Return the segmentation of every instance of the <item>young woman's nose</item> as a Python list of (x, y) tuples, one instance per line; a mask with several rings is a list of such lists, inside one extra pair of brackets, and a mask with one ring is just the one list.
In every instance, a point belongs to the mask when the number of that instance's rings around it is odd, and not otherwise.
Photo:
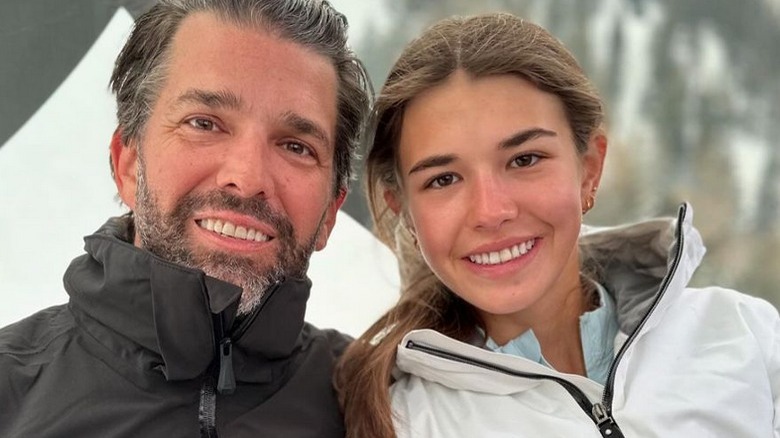
[(227, 146), (219, 166), (217, 174), (217, 183), (219, 187), (238, 196), (248, 198), (256, 196), (267, 198), (272, 197), (274, 193), (274, 167), (272, 162), (273, 146), (266, 140), (261, 140), (256, 137), (246, 136), (246, 138), (236, 138)]
[(508, 187), (502, 183), (501, 179), (493, 175), (486, 175), (474, 179), (471, 189), (471, 195), (469, 201), (469, 220), (471, 225), (476, 228), (485, 229), (494, 229), (499, 227), (506, 222), (517, 216), (517, 206)]

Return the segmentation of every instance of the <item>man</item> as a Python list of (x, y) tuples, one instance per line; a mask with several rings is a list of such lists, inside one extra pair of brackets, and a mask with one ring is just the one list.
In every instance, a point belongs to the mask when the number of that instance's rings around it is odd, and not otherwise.
[(321, 331), (303, 322), (310, 284), (305, 275), (311, 253), (324, 247), (346, 192), (351, 155), (368, 111), (369, 95), (366, 74), (346, 44), (346, 20), (324, 0), (163, 0), (140, 18), (116, 62), (111, 82), (118, 104), (118, 127), (111, 141), (111, 167), (121, 200), (132, 210), (127, 216), (112, 219), (86, 240), (86, 254), (74, 260), (63, 277), (70, 303), (47, 309), (0, 331), (0, 436), (7, 437), (269, 437), (338, 437), (345, 433), (331, 382), (332, 367), (348, 339), (334, 331)]

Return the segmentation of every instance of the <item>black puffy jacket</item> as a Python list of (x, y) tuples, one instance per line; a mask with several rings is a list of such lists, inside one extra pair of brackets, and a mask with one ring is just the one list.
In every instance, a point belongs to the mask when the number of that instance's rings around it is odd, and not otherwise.
[(310, 285), (308, 280), (286, 281), (267, 293), (255, 312), (239, 321), (235, 317), (241, 292), (240, 288), (168, 262), (128, 243), (129, 218), (114, 218), (93, 235), (84, 238), (87, 253), (73, 260), (63, 279), (70, 298), (68, 304), (49, 308), (0, 330), (0, 437), (231, 437), (344, 437), (344, 427), (331, 381), (334, 363), (350, 339), (332, 330), (319, 330), (303, 321)]

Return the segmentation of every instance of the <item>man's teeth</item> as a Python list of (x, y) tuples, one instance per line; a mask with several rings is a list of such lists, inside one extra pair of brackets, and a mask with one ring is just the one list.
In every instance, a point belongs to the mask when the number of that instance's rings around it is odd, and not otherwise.
[(525, 254), (533, 248), (534, 244), (534, 239), (530, 240), (499, 251), (477, 254), (469, 256), (469, 260), (474, 263), (481, 265), (495, 265), (508, 262)]
[(236, 225), (227, 221), (225, 221), (214, 219), (204, 219), (196, 221), (199, 226), (207, 230), (226, 236), (249, 241), (264, 242), (270, 240), (270, 237), (257, 230)]

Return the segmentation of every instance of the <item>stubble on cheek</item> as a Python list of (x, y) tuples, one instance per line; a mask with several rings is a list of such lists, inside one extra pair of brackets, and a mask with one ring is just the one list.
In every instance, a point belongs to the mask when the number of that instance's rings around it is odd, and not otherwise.
[[(322, 227), (323, 219), (311, 237), (298, 246), (292, 225), (286, 217), (272, 210), (266, 201), (260, 198), (240, 198), (219, 190), (201, 194), (188, 194), (178, 202), (171, 213), (167, 214), (159, 207), (159, 202), (147, 183), (143, 162), (139, 158), (138, 179), (138, 188), (136, 196), (135, 224), (141, 247), (164, 259), (189, 268), (201, 270), (207, 275), (242, 287), (243, 291), (238, 313), (248, 313), (258, 304), (269, 287), (286, 278), (301, 278), (305, 276), (310, 256), (314, 249), (317, 235)], [(205, 207), (232, 211), (252, 216), (273, 226), (276, 231), (275, 243), (278, 251), (273, 256), (261, 260), (197, 246), (188, 232), (188, 227), (196, 226), (193, 219), (195, 213)]]

